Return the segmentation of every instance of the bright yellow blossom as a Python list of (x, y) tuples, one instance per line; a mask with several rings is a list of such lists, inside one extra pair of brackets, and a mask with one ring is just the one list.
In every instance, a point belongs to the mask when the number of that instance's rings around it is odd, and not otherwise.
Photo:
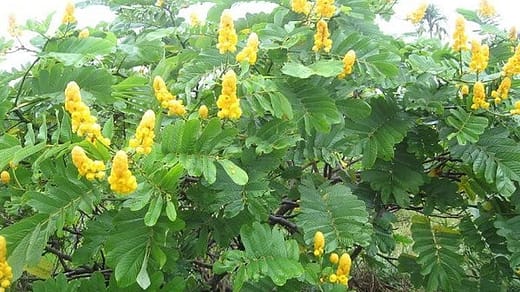
[(473, 104), (471, 105), (471, 109), (476, 110), (480, 108), (484, 109), (488, 109), (490, 105), (486, 100), (485, 87), (483, 83), (479, 81), (474, 84), (473, 91)]
[(208, 117), (208, 113), (209, 111), (207, 106), (205, 105), (201, 105), (198, 111), (199, 117), (203, 119), (207, 119)]
[(144, 114), (136, 130), (135, 138), (130, 139), (129, 146), (135, 149), (137, 153), (145, 154), (149, 154), (151, 152), (155, 135), (154, 131), (155, 123), (155, 113), (151, 110), (147, 110)]
[(8, 184), (10, 181), (10, 176), (9, 172), (4, 170), (0, 174), (0, 182), (4, 184)]
[(307, 15), (309, 14), (311, 9), (311, 5), (309, 1), (305, 0), (292, 0), (291, 3), (291, 8), (294, 12), (299, 13), (301, 13)]
[(160, 7), (162, 7), (164, 4), (164, 0), (157, 0), (155, 4), (155, 6)]
[(355, 64), (356, 56), (355, 51), (351, 50), (349, 50), (345, 55), (343, 59), (343, 66), (344, 66), (343, 70), (338, 76), (339, 79), (343, 79), (348, 75), (352, 73), (354, 62)]
[(236, 59), (237, 62), (241, 62), (245, 60), (246, 60), (252, 65), (256, 63), (257, 57), (258, 48), (259, 44), (259, 40), (257, 34), (253, 32), (249, 35), (246, 46), (242, 51), (237, 54)]
[(72, 1), (68, 1), (66, 5), (64, 14), (62, 20), (62, 24), (66, 24), (75, 23), (76, 21), (75, 14), (74, 16), (75, 8), (74, 4)]
[(240, 107), (240, 101), (237, 95), (237, 78), (235, 73), (233, 70), (229, 70), (223, 77), (222, 87), (222, 91), (217, 101), (217, 106), (219, 109), (217, 116), (222, 119), (226, 118), (234, 120), (238, 119), (242, 116), (242, 111)]
[(136, 178), (132, 174), (128, 167), (128, 157), (125, 151), (119, 150), (115, 155), (112, 164), (111, 174), (108, 178), (109, 183), (112, 191), (122, 195), (126, 195), (134, 192), (137, 186)]
[(495, 100), (495, 104), (499, 104), (502, 100), (504, 100), (508, 98), (509, 91), (511, 87), (511, 78), (506, 76), (501, 82), (497, 90), (493, 90), (491, 94), (491, 95)]
[(488, 65), (489, 57), (489, 47), (486, 45), (481, 45), (478, 41), (474, 40), (472, 41), (471, 54), (471, 61), (469, 66), (471, 71), (478, 73), (483, 72), (487, 66)]
[(334, 283), (336, 283), (338, 279), (337, 275), (335, 274), (331, 274), (329, 277), (329, 282)]
[(516, 101), (514, 105), (514, 108), (510, 110), (510, 113), (513, 115), (520, 115), (520, 101)]
[(332, 41), (330, 38), (330, 31), (329, 33), (327, 22), (321, 19), (317, 22), (316, 27), (316, 32), (314, 36), (314, 45), (311, 49), (315, 52), (318, 52), (323, 48), (325, 52), (329, 53), (332, 47)]
[(324, 234), (320, 231), (317, 231), (314, 236), (314, 255), (317, 257), (319, 257), (324, 254), (325, 240)]
[(461, 87), (460, 91), (462, 95), (468, 95), (469, 93), (469, 86), (465, 84)]
[(335, 12), (336, 8), (334, 4), (334, 0), (317, 0), (316, 5), (316, 13), (318, 17), (329, 18), (333, 16)]
[(410, 20), (413, 24), (417, 24), (421, 22), (421, 21), (424, 17), (428, 6), (426, 3), (422, 3), (417, 9), (407, 15), (407, 19)]
[(496, 15), (496, 11), (494, 7), (486, 0), (481, 0), (480, 2), (480, 6), (478, 11), (481, 16), (486, 17), (492, 17)]
[(468, 49), (467, 43), (468, 39), (468, 38), (465, 31), (465, 21), (464, 17), (460, 16), (459, 16), (456, 21), (455, 31), (453, 35), (454, 42), (452, 47), (454, 51), (458, 52), (463, 51)]
[(153, 86), (155, 95), (160, 104), (162, 108), (168, 109), (168, 115), (174, 115), (181, 116), (185, 114), (186, 110), (182, 100), (177, 100), (175, 95), (172, 94), (168, 89), (164, 81), (159, 75), (154, 78)]
[(103, 162), (98, 160), (93, 160), (88, 157), (83, 149), (79, 146), (75, 146), (72, 150), (71, 155), (72, 153), (72, 160), (78, 171), (81, 176), (85, 176), (88, 180), (101, 179), (105, 178), (105, 166)]
[(339, 257), (337, 253), (331, 253), (329, 257), (329, 261), (333, 264), (337, 264), (339, 261)]
[(336, 273), (338, 280), (339, 283), (344, 285), (348, 285), (348, 275), (349, 277), (352, 261), (349, 254), (347, 253), (343, 253), (340, 258), (339, 261), (338, 267)]
[(226, 8), (221, 15), (218, 33), (218, 40), (217, 47), (221, 55), (227, 52), (236, 52), (236, 45), (238, 41), (238, 37), (235, 30), (232, 16), (230, 10)]
[(90, 34), (89, 35), (89, 30), (85, 28), (86, 29), (81, 30), (78, 35), (79, 36), (77, 37), (81, 39), (88, 38)]
[(515, 51), (513, 56), (509, 58), (507, 63), (504, 65), (503, 70), (503, 75), (507, 76), (511, 76), (520, 73), (520, 45), (518, 45)]
[(11, 267), (7, 261), (7, 243), (5, 237), (4, 237), (0, 235), (0, 291), (4, 291), (11, 286), (11, 283), (13, 276)]
[(89, 108), (82, 100), (79, 87), (76, 82), (72, 81), (67, 84), (65, 91), (65, 109), (71, 114), (72, 124), (72, 131), (79, 136), (86, 136), (86, 139), (93, 143), (97, 140), (106, 145), (110, 145), (110, 140), (102, 136), (100, 125), (95, 121), (97, 121), (96, 117), (92, 116)]

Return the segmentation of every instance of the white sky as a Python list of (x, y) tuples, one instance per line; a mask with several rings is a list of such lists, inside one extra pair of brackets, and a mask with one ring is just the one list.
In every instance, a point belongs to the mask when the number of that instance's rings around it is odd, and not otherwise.
[[(12, 13), (16, 16), (18, 23), (24, 23), (29, 19), (36, 19), (43, 20), (49, 13), (56, 12), (53, 19), (54, 28), (60, 23), (67, 0), (0, 0), (0, 36), (9, 37), (7, 31), (7, 21), (8, 15)], [(423, 2), (432, 3), (441, 9), (442, 13), (448, 17), (447, 29), (450, 33), (453, 29), (456, 12), (455, 8), (463, 8), (475, 10), (478, 8), (480, 0), (432, 0), (428, 1), (416, 0), (399, 0), (398, 4), (395, 9), (396, 13), (391, 22), (380, 22), (381, 29), (388, 33), (397, 35), (406, 32), (411, 32), (415, 30), (413, 26), (405, 19), (407, 14), (411, 12)], [(520, 19), (517, 14), (520, 8), (520, 1), (514, 0), (488, 0), (496, 9), (499, 15), (498, 19), (502, 26), (507, 29), (512, 26), (516, 26), (520, 31)], [(76, 16), (78, 20), (78, 28), (82, 28), (96, 25), (100, 21), (109, 21), (114, 17), (107, 7), (98, 6), (83, 9), (76, 9)], [(18, 54), (9, 54), (0, 60), (0, 69), (8, 69), (14, 66), (19, 66), (20, 62), (26, 61), (26, 55)], [(239, 9), (234, 9), (235, 16), (240, 18), (245, 12), (241, 6)], [(255, 11), (269, 9), (265, 6), (258, 6), (252, 9)], [(201, 5), (194, 10), (202, 14)], [(191, 12), (184, 10), (181, 14), (188, 16)], [(202, 19), (205, 15), (200, 15)]]

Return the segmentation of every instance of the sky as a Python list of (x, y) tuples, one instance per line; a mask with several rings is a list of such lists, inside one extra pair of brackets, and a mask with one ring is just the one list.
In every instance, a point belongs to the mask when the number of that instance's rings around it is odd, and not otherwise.
[[(447, 26), (448, 33), (452, 31), (454, 26), (454, 20), (456, 17), (456, 8), (464, 8), (474, 10), (478, 8), (480, 0), (432, 0), (428, 1), (418, 0), (399, 0), (395, 9), (396, 13), (390, 22), (381, 21), (379, 23), (382, 30), (390, 34), (398, 35), (407, 32), (412, 32), (416, 29), (410, 22), (406, 21), (406, 16), (423, 2), (435, 4), (448, 19)], [(7, 30), (7, 21), (9, 13), (15, 15), (18, 23), (24, 23), (29, 19), (35, 19), (42, 20), (50, 13), (55, 12), (52, 27), (58, 27), (66, 4), (68, 0), (0, 0), (0, 36), (9, 37)], [(517, 14), (520, 8), (520, 1), (512, 0), (488, 0), (496, 9), (499, 15), (498, 20), (502, 27), (508, 29), (512, 26), (516, 26), (520, 31), (520, 19)], [(78, 28), (85, 28), (90, 26), (94, 26), (100, 21), (110, 21), (114, 16), (110, 10), (106, 7), (100, 6), (94, 6), (83, 9), (76, 9), (76, 15), (78, 22)], [(0, 60), (0, 70), (19, 66), (25, 60), (27, 60), (27, 56), (22, 53), (10, 54)], [(243, 15), (247, 9), (240, 7), (234, 9), (234, 13), (237, 18)], [(270, 9), (266, 5), (258, 5), (252, 9), (256, 11)], [(204, 18), (202, 6), (198, 6), (194, 10), (199, 13), (201, 18)], [(191, 10), (185, 9), (180, 12), (187, 20)], [(25, 41), (31, 36), (25, 35), (21, 40)]]

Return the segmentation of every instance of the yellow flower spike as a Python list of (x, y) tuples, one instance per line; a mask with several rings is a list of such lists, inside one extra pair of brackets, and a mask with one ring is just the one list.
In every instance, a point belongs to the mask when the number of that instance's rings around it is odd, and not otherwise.
[(495, 100), (495, 104), (499, 104), (502, 100), (504, 100), (508, 98), (509, 91), (511, 87), (511, 78), (506, 76), (501, 82), (497, 90), (493, 90), (491, 95)]
[(193, 12), (191, 12), (189, 19), (190, 20), (189, 22), (190, 26), (194, 27), (199, 26), (202, 24), (202, 23), (198, 15), (194, 10)]
[(78, 38), (83, 39), (87, 38), (91, 35), (90, 34), (88, 29), (84, 29), (80, 31), (78, 35)]
[(481, 0), (478, 12), (481, 16), (486, 17), (492, 17), (496, 15), (496, 11), (494, 7), (486, 0)]
[(325, 238), (322, 232), (321, 231), (317, 231), (314, 236), (314, 255), (318, 257), (320, 257), (324, 252), (325, 242)]
[(336, 274), (339, 276), (344, 275), (348, 277), (348, 276), (350, 272), (352, 262), (349, 254), (347, 253), (343, 253), (340, 258), (339, 261), (337, 272)]
[(310, 13), (311, 9), (311, 5), (309, 1), (305, 0), (292, 0), (291, 3), (291, 10), (297, 13), (301, 13), (307, 15)]
[(4, 291), (11, 286), (11, 282), (13, 277), (12, 270), (11, 266), (8, 263), (6, 259), (7, 257), (7, 243), (5, 237), (4, 237), (0, 235), (0, 291)]
[(355, 51), (351, 50), (349, 50), (345, 55), (343, 59), (343, 66), (344, 66), (343, 70), (338, 76), (339, 79), (343, 79), (348, 75), (352, 73), (354, 62), (355, 64), (356, 56)]
[(142, 154), (148, 154), (151, 152), (153, 144), (153, 140), (155, 136), (154, 130), (155, 124), (155, 113), (151, 110), (147, 110), (144, 114), (136, 130), (135, 138), (130, 139), (129, 144), (130, 147), (135, 148), (136, 152)]
[(88, 157), (83, 149), (79, 146), (75, 146), (71, 152), (73, 164), (76, 166), (80, 175), (85, 177), (89, 180), (99, 179), (103, 179), (105, 175), (105, 166), (103, 162), (98, 160), (94, 161)]
[(344, 286), (348, 286), (348, 276), (344, 275), (340, 275), (338, 278), (338, 282), (341, 284), (346, 285)]
[(75, 7), (73, 2), (72, 1), (68, 1), (66, 5), (64, 14), (62, 20), (62, 24), (66, 24), (75, 23), (76, 21), (75, 14), (74, 16), (75, 11)]
[(318, 17), (322, 18), (330, 18), (334, 15), (336, 8), (334, 4), (334, 0), (317, 0), (316, 5), (316, 13)]
[(329, 261), (333, 264), (338, 264), (339, 261), (339, 257), (337, 253), (331, 253), (329, 257)]
[(125, 151), (119, 150), (115, 155), (113, 159), (111, 172), (108, 178), (109, 183), (112, 191), (122, 195), (127, 195), (135, 191), (137, 185), (136, 178), (132, 174), (128, 167), (128, 157)]
[(508, 76), (510, 76), (515, 75), (520, 73), (520, 45), (518, 45), (515, 50), (514, 55), (508, 59), (508, 62), (504, 65), (503, 70), (503, 75)]
[(468, 50), (467, 41), (468, 43), (468, 38), (465, 31), (465, 21), (464, 17), (460, 16), (459, 16), (456, 21), (455, 31), (454, 32), (453, 36), (454, 42), (452, 47), (454, 51), (458, 52), (466, 50)]
[(229, 70), (223, 77), (222, 87), (222, 91), (217, 101), (217, 106), (219, 109), (217, 116), (222, 119), (228, 118), (226, 119), (236, 120), (240, 118), (242, 114), (242, 111), (240, 107), (240, 101), (236, 94), (237, 90), (237, 78), (235, 73), (233, 70)]
[(424, 17), (428, 6), (426, 3), (422, 3), (418, 8), (409, 14), (407, 16), (407, 20), (409, 20), (414, 24), (418, 24)]
[(237, 62), (241, 62), (245, 60), (247, 60), (251, 66), (252, 65), (255, 64), (257, 60), (257, 55), (259, 44), (259, 40), (257, 34), (253, 32), (249, 35), (247, 43), (243, 50), (237, 54), (236, 59)]
[(153, 83), (154, 93), (162, 108), (168, 109), (168, 115), (182, 116), (186, 114), (186, 110), (182, 100), (177, 100), (175, 95), (172, 94), (168, 89), (164, 81), (161, 76), (155, 76)]
[(10, 175), (9, 172), (4, 170), (0, 174), (0, 182), (4, 184), (8, 184), (9, 183), (11, 178), (10, 179)]
[(469, 66), (471, 71), (478, 73), (483, 72), (486, 68), (488, 64), (489, 58), (489, 47), (486, 45), (481, 45), (478, 41), (474, 40), (473, 40), (471, 44), (472, 45), (471, 50), (471, 61)]
[(201, 105), (198, 111), (199, 117), (201, 117), (203, 119), (207, 119), (208, 117), (208, 113), (209, 111), (207, 106), (205, 105)]
[(11, 37), (17, 37), (21, 35), (21, 30), (17, 24), (16, 22), (16, 18), (14, 14), (9, 14), (8, 19), (8, 32)]
[(474, 84), (473, 91), (473, 105), (472, 103), (471, 109), (476, 110), (480, 108), (484, 109), (488, 109), (490, 105), (486, 100), (485, 89), (485, 85), (481, 82), (477, 82)]
[(465, 84), (463, 85), (462, 86), (460, 90), (461, 94), (464, 95), (464, 96), (469, 94), (469, 86)]
[(238, 37), (235, 30), (234, 25), (233, 19), (231, 13), (229, 9), (225, 9), (221, 15), (218, 33), (218, 40), (217, 47), (221, 55), (227, 52), (236, 52), (236, 45), (238, 41)]
[(70, 113), (72, 121), (71, 120), (72, 131), (81, 137), (83, 136), (92, 143), (99, 141), (105, 145), (110, 145), (110, 140), (102, 135), (100, 126), (97, 122), (96, 118), (90, 114), (90, 109), (86, 104), (82, 102), (82, 98), (80, 93), (80, 89), (76, 82), (72, 81), (67, 84), (65, 91), (65, 109)]
[(520, 101), (516, 101), (514, 105), (514, 108), (510, 110), (510, 113), (513, 115), (520, 115)]
[(318, 52), (323, 48), (324, 51), (328, 53), (331, 49), (332, 45), (332, 41), (330, 38), (330, 33), (328, 29), (328, 25), (327, 22), (322, 19), (321, 19), (317, 22), (316, 27), (316, 32), (314, 36), (314, 45), (311, 49), (315, 52)]

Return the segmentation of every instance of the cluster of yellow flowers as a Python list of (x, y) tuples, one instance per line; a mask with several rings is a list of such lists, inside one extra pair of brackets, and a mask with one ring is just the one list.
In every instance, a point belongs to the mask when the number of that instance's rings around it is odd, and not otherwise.
[(87, 38), (88, 38), (90, 34), (88, 29), (84, 28), (86, 29), (81, 30), (78, 35), (78, 38), (82, 39)]
[(0, 173), (0, 182), (4, 184), (8, 184), (10, 181), (10, 175), (8, 171), (4, 170)]
[(163, 108), (167, 108), (169, 110), (168, 113), (170, 115), (176, 115), (181, 116), (185, 114), (186, 110), (183, 104), (183, 100), (177, 100), (175, 96), (168, 90), (164, 81), (159, 75), (154, 78), (153, 86), (156, 98), (157, 98)]
[(236, 46), (238, 39), (234, 26), (233, 19), (230, 11), (227, 9), (223, 11), (221, 16), (220, 21), (218, 33), (218, 40), (217, 47), (221, 55), (227, 52), (236, 52)]
[[(329, 275), (329, 282), (333, 283), (337, 283), (345, 285), (348, 285), (348, 279), (350, 272), (352, 262), (349, 253), (343, 253), (340, 258), (337, 253), (331, 253), (329, 257), (329, 261), (334, 265), (338, 265), (336, 273)], [(314, 236), (314, 249), (313, 253), (316, 257), (320, 257), (324, 254), (325, 240), (324, 236), (321, 231), (317, 231)]]
[(455, 31), (454, 32), (453, 36), (454, 42), (452, 47), (454, 51), (459, 52), (465, 50), (469, 49), (468, 48), (467, 44), (468, 38), (465, 31), (465, 21), (464, 17), (460, 16), (459, 16), (456, 21)]
[(74, 16), (75, 8), (73, 2), (69, 1), (66, 5), (64, 14), (62, 20), (62, 24), (64, 24), (75, 23), (76, 21), (75, 14)]
[(469, 86), (465, 84), (461, 86), (460, 93), (464, 96), (469, 94)]
[(299, 13), (301, 13), (307, 15), (310, 13), (311, 9), (311, 5), (309, 1), (305, 0), (292, 0), (291, 3), (291, 8), (294, 12)]
[(480, 2), (480, 6), (478, 11), (481, 16), (486, 17), (492, 17), (496, 15), (496, 11), (494, 7), (486, 0), (481, 0)]
[(348, 75), (352, 73), (354, 62), (355, 64), (356, 56), (355, 51), (351, 50), (349, 50), (345, 55), (343, 59), (343, 63), (344, 67), (343, 70), (338, 76), (339, 79), (343, 79)]
[(323, 234), (321, 231), (317, 231), (314, 236), (314, 252), (313, 252), (316, 257), (319, 257), (323, 255), (324, 251), (325, 243), (325, 239)]
[(237, 90), (237, 78), (235, 72), (229, 69), (223, 77), (222, 87), (222, 91), (217, 101), (217, 107), (219, 108), (218, 117), (222, 119), (226, 118), (235, 120), (240, 118), (242, 111), (240, 107), (240, 101), (236, 94)]
[(17, 24), (16, 22), (16, 18), (14, 14), (10, 14), (8, 17), (8, 31), (9, 35), (13, 37), (17, 37), (21, 35), (21, 30)]
[(519, 44), (516, 48), (514, 55), (508, 59), (508, 62), (504, 65), (503, 70), (503, 75), (508, 76), (510, 76), (516, 74), (520, 74), (520, 46)]
[(209, 111), (207, 106), (205, 105), (201, 105), (199, 108), (198, 112), (199, 116), (200, 117), (204, 119), (207, 119), (208, 117), (208, 113)]
[(426, 3), (422, 3), (417, 9), (407, 15), (407, 19), (411, 21), (414, 24), (418, 24), (424, 17), (428, 6)]
[(88, 180), (101, 179), (105, 178), (105, 166), (103, 162), (98, 160), (93, 160), (88, 157), (85, 152), (83, 148), (79, 146), (74, 146), (71, 152), (73, 164), (75, 165), (78, 171), (81, 176), (85, 176)]
[(317, 22), (316, 27), (316, 32), (314, 36), (314, 45), (312, 48), (313, 51), (316, 52), (320, 51), (323, 48), (325, 52), (330, 52), (330, 51), (332, 47), (332, 41), (330, 38), (330, 31), (329, 33), (327, 22), (322, 19), (321, 19)]
[(489, 109), (490, 104), (486, 101), (485, 87), (483, 83), (479, 81), (474, 84), (473, 93), (473, 104), (471, 105), (471, 109), (476, 110), (480, 108), (485, 109)]
[(513, 115), (520, 115), (520, 101), (516, 101), (514, 105), (514, 108), (510, 110), (510, 113)]
[(489, 57), (489, 47), (486, 45), (481, 45), (478, 41), (474, 40), (472, 42), (471, 54), (472, 53), (470, 65), (469, 66), (471, 71), (473, 71), (477, 73), (483, 72), (487, 66), (488, 65)]
[(491, 95), (495, 100), (495, 104), (499, 104), (502, 101), (508, 98), (509, 91), (511, 87), (511, 78), (506, 76), (501, 82), (497, 90), (493, 90), (491, 94)]
[(155, 136), (154, 130), (155, 124), (155, 113), (151, 110), (147, 110), (144, 114), (137, 128), (136, 133), (134, 138), (130, 139), (129, 144), (130, 147), (135, 148), (137, 153), (145, 154), (149, 154), (151, 152), (154, 138)]
[(329, 18), (333, 16), (335, 12), (336, 8), (334, 4), (334, 0), (317, 0), (316, 7), (316, 13), (318, 17)]
[(196, 27), (197, 26), (201, 25), (202, 23), (198, 15), (194, 10), (190, 15), (190, 26)]
[(11, 282), (13, 277), (12, 270), (11, 266), (8, 264), (7, 259), (7, 244), (6, 239), (2, 236), (0, 236), (0, 292), (4, 291), (11, 286)]
[(111, 172), (108, 178), (109, 183), (112, 191), (124, 195), (132, 193), (137, 187), (137, 182), (135, 177), (131, 172), (128, 167), (128, 157), (125, 151), (119, 150), (115, 155), (113, 159)]
[(247, 42), (246, 47), (242, 48), (244, 49), (238, 53), (236, 57), (236, 61), (239, 62), (246, 60), (252, 65), (256, 63), (259, 44), (259, 40), (257, 34), (253, 32), (249, 36)]
[(96, 123), (97, 119), (90, 114), (90, 109), (82, 100), (79, 87), (76, 82), (72, 81), (67, 84), (65, 91), (65, 109), (71, 114), (72, 122), (72, 131), (79, 136), (86, 136), (87, 140), (93, 143), (97, 140), (106, 145), (110, 145), (110, 140), (102, 136), (100, 125)]

